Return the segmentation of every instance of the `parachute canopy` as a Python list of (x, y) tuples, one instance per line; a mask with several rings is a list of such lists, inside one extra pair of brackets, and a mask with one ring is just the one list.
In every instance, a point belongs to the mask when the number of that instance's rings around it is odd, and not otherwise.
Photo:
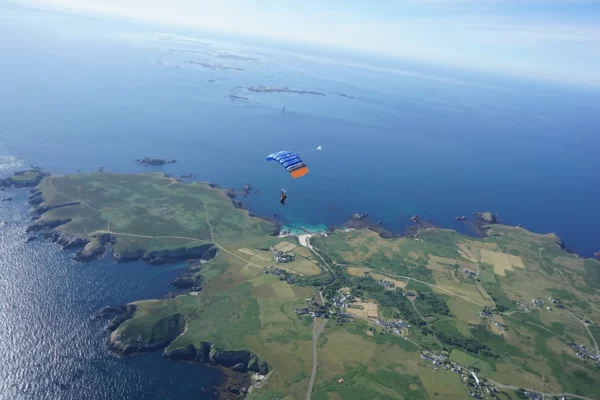
[(298, 154), (292, 152), (286, 151), (279, 151), (279, 152), (271, 154), (265, 159), (268, 161), (274, 160), (276, 161), (286, 168), (293, 178), (298, 178), (306, 175), (309, 171), (307, 167), (301, 159)]

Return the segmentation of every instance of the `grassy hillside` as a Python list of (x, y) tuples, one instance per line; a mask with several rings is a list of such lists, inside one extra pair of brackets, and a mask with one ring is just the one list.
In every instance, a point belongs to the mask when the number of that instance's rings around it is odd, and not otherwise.
[(246, 211), (235, 208), (224, 191), (212, 188), (203, 183), (182, 184), (160, 174), (124, 175), (101, 173), (46, 177), (39, 186), (43, 199), (42, 206), (50, 208), (67, 203), (78, 203), (70, 206), (52, 209), (42, 214), (42, 220), (53, 220), (70, 219), (69, 223), (58, 227), (61, 231), (71, 235), (91, 236), (106, 233), (112, 236), (117, 250), (141, 248), (147, 251), (165, 250), (208, 243), (227, 243), (255, 235), (264, 235), (273, 232), (273, 225), (261, 219), (250, 217)]

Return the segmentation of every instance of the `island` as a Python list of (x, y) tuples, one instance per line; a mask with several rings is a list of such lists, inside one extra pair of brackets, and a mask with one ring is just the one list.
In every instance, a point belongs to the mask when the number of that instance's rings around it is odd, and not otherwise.
[[(147, 166), (160, 166), (168, 164), (174, 164), (178, 162), (175, 160), (171, 160), (169, 161), (165, 159), (146, 157), (142, 158), (144, 159), (138, 159), (134, 160), (140, 165)], [(103, 172), (103, 167), (102, 170)]]
[(354, 97), (346, 94), (344, 93), (339, 92), (337, 93), (329, 93), (335, 95), (342, 97), (348, 98), (350, 99), (354, 99)]
[(277, 92), (284, 93), (305, 94), (314, 95), (325, 96), (325, 94), (320, 92), (312, 91), (298, 90), (292, 89), (288, 87), (270, 86), (264, 86), (260, 86), (240, 87), (241, 88), (246, 89), (252, 92), (263, 93), (273, 93)]
[(234, 93), (230, 94), (227, 96), (232, 100), (249, 100), (249, 98), (247, 97), (241, 96)]
[(259, 62), (261, 61), (257, 58), (253, 57), (239, 54), (229, 53), (221, 53), (216, 56), (219, 58), (224, 59), (228, 59), (240, 61)]
[(503, 225), (483, 214), (487, 224), (483, 237), (465, 236), (453, 230), (434, 227), (419, 220), (409, 236), (399, 236), (368, 222), (368, 214), (357, 214), (351, 217), (352, 228), (343, 225), (324, 234), (305, 232), (296, 236), (282, 236), (274, 224), (235, 206), (227, 191), (207, 183), (182, 183), (162, 174), (123, 175), (99, 173), (44, 177), (29, 198), (37, 216), (29, 230), (42, 231), (83, 260), (99, 257), (109, 250), (117, 261), (141, 260), (153, 265), (185, 260), (191, 264), (182, 277), (171, 283), (181, 291), (170, 298), (141, 300), (104, 309), (99, 316), (109, 318), (107, 346), (120, 355), (160, 350), (167, 359), (214, 364), (247, 378), (221, 398), (286, 399), (484, 399), (549, 398), (549, 394), (586, 399), (597, 399), (600, 376), (600, 262), (567, 253), (556, 234), (537, 234), (520, 227)]
[(201, 61), (187, 60), (189, 61), (185, 61), (185, 63), (200, 66), (204, 68), (223, 71), (233, 70), (236, 71), (243, 71), (243, 68), (227, 66), (219, 63), (212, 63), (209, 61)]

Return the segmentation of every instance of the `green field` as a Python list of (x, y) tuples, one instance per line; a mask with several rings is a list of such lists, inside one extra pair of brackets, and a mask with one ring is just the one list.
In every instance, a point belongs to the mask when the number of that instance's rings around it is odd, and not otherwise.
[(70, 219), (69, 223), (62, 225), (58, 229), (72, 235), (92, 236), (105, 233), (110, 234), (116, 244), (116, 249), (139, 248), (149, 251), (171, 249), (208, 243), (230, 243), (268, 234), (274, 230), (272, 224), (261, 219), (249, 217), (247, 211), (235, 209), (223, 190), (212, 189), (205, 183), (182, 184), (160, 174), (130, 175), (120, 175), (104, 173), (57, 176), (46, 178), (40, 184), (45, 207), (76, 202), (80, 204), (51, 210), (42, 215), (42, 220)]

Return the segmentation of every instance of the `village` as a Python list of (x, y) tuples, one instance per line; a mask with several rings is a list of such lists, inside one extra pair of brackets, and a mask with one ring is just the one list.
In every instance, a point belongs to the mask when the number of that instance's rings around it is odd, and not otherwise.
[[(343, 288), (336, 291), (332, 298), (322, 294), (322, 305), (315, 298), (307, 299), (307, 306), (294, 309), (296, 315), (314, 318), (333, 318), (340, 323), (348, 322), (358, 318), (364, 319), (375, 325), (383, 328), (383, 332), (393, 333), (408, 340), (408, 329), (412, 326), (401, 319), (384, 319), (377, 316), (377, 312), (372, 314), (367, 311), (365, 316), (358, 314), (356, 310), (362, 310), (365, 304), (369, 304), (352, 295), (349, 288)], [(480, 374), (476, 367), (466, 367), (450, 360), (448, 352), (444, 351), (437, 355), (423, 349), (420, 356), (425, 362), (430, 363), (433, 370), (437, 371), (441, 368), (458, 374), (470, 396), (476, 399), (499, 399), (497, 385)], [(296, 280), (296, 275), (277, 265), (291, 262), (295, 260), (295, 253), (272, 249), (275, 263), (274, 265), (264, 268), (264, 273), (278, 276), (280, 281), (285, 281), (289, 284), (294, 284)], [(587, 361), (600, 368), (600, 357), (587, 349), (585, 345), (572, 343), (571, 347), (580, 359)], [(494, 312), (486, 306), (480, 313), (480, 317), (487, 320), (503, 335), (502, 331), (508, 331), (508, 326), (494, 319)], [(524, 311), (546, 307), (549, 312), (551, 308), (540, 298), (533, 298), (530, 306), (520, 301), (516, 301), (517, 306)], [(521, 398), (536, 400), (542, 400), (548, 398), (545, 394), (523, 389), (517, 389), (517, 395)], [(376, 284), (388, 290), (395, 290), (395, 282), (381, 278)], [(477, 272), (464, 268), (464, 278), (469, 279), (477, 279)], [(547, 300), (557, 308), (564, 308), (560, 299), (551, 297)], [(403, 294), (412, 300), (418, 296), (415, 292), (407, 291)], [(361, 278), (372, 278), (367, 270)], [(580, 317), (582, 322), (593, 324), (588, 319)], [(563, 396), (558, 399), (567, 400), (572, 398)], [(367, 334), (373, 331), (370, 327)]]
[(280, 281), (285, 281), (289, 284), (294, 284), (296, 279), (294, 274), (291, 273), (284, 269), (278, 267), (277, 264), (282, 263), (286, 263), (291, 262), (295, 260), (295, 254), (290, 252), (285, 252), (273, 249), (275, 264), (269, 267), (265, 267), (263, 271), (264, 274), (272, 274), (278, 276)]
[(470, 395), (472, 397), (476, 399), (485, 399), (487, 398), (496, 399), (500, 398), (496, 395), (498, 391), (495, 384), (489, 381), (484, 377), (477, 374), (475, 370), (470, 369), (449, 360), (447, 355), (443, 354), (439, 356), (425, 350), (423, 350), (420, 357), (427, 362), (433, 364), (434, 371), (436, 371), (440, 368), (454, 372), (460, 375), (462, 381)]
[(591, 363), (600, 369), (600, 356), (594, 353), (587, 349), (585, 345), (582, 344), (572, 343), (571, 346), (572, 349), (581, 360), (587, 361)]

